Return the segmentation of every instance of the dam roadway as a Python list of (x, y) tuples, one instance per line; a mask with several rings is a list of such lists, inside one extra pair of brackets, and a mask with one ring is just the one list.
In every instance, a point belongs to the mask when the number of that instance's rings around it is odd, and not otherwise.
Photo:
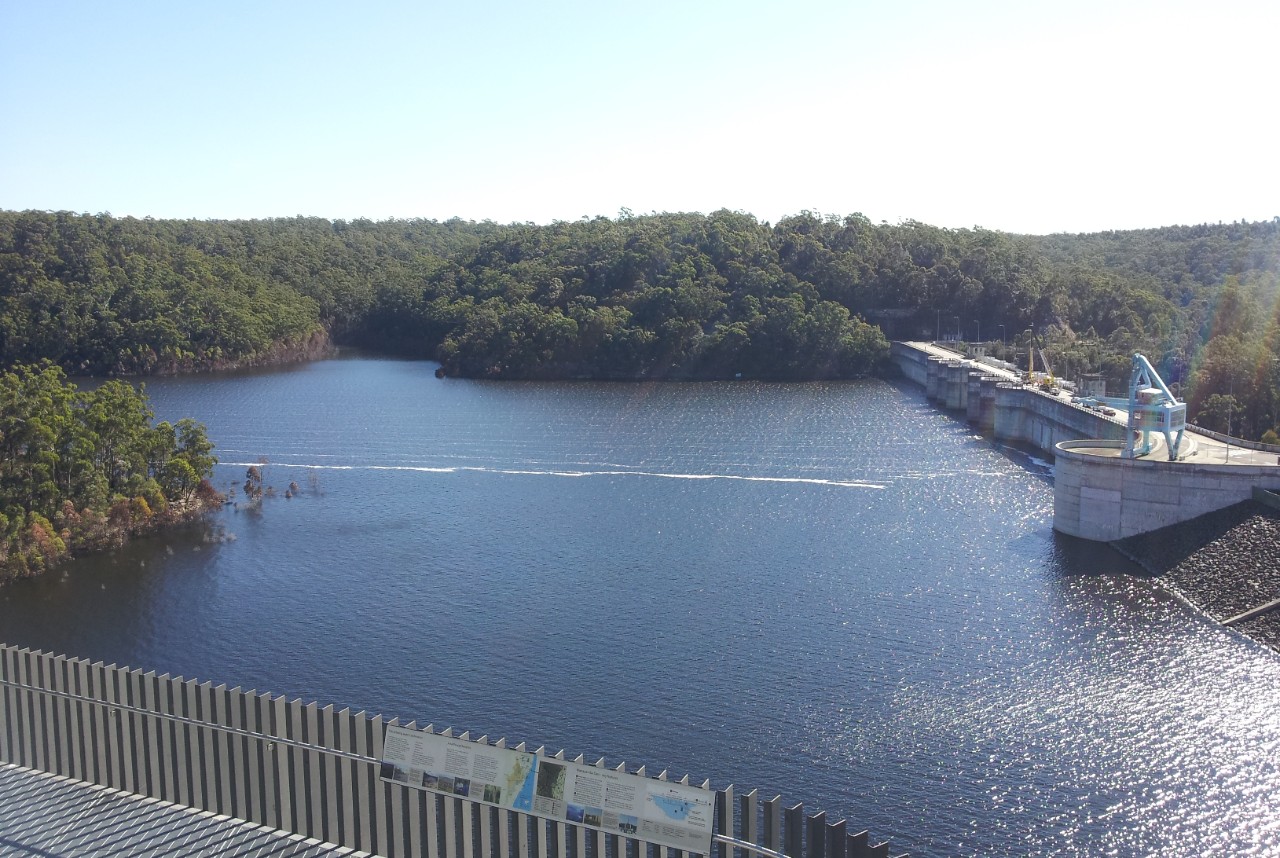
[(1032, 445), (1055, 457), (1054, 528), (1060, 532), (1095, 541), (1112, 541), (1170, 526), (1253, 498), (1257, 490), (1280, 490), (1280, 448), (1227, 438), (1187, 426), (1178, 461), (1170, 462), (1160, 434), (1150, 453), (1133, 459), (1121, 458), (1127, 432), (1127, 414), (1121, 409), (1110, 415), (1073, 403), (1070, 393), (1053, 394), (1022, 383), (1017, 372), (969, 358), (928, 342), (893, 342), (891, 357), (904, 376), (923, 386), (928, 399), (951, 411), (963, 411), (968, 421), (997, 440)]

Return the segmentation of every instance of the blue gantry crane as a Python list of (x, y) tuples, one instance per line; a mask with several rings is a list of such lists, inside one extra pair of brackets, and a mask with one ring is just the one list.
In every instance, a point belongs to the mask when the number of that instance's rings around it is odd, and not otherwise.
[[(1133, 356), (1129, 388), (1127, 441), (1121, 455), (1125, 458), (1134, 458), (1150, 453), (1152, 448), (1150, 433), (1157, 430), (1163, 434), (1171, 461), (1177, 460), (1186, 425), (1186, 404), (1177, 400), (1145, 356), (1136, 352)], [(1140, 435), (1141, 443), (1137, 443)]]

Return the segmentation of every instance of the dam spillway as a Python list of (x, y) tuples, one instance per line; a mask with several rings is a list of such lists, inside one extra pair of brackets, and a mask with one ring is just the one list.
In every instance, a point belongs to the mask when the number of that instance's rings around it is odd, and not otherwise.
[(1029, 444), (1055, 457), (1054, 528), (1063, 533), (1095, 541), (1113, 541), (1175, 525), (1252, 498), (1255, 489), (1280, 489), (1280, 460), (1276, 449), (1201, 432), (1194, 435), (1178, 461), (1167, 461), (1163, 446), (1147, 456), (1129, 459), (1120, 457), (1128, 429), (1124, 415), (1112, 416), (1072, 403), (1070, 395), (1054, 394), (1021, 384), (1015, 372), (984, 364), (927, 343), (893, 342), (890, 357), (905, 377), (924, 387), (927, 399), (950, 411), (962, 411), (969, 422), (998, 441)]

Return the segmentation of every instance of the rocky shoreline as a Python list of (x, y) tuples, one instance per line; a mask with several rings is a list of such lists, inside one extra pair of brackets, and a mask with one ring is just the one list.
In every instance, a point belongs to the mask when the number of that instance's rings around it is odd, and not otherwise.
[[(1252, 499), (1202, 516), (1193, 520), (1114, 542), (1112, 545), (1217, 622), (1222, 622), (1280, 597), (1280, 510)], [(1280, 608), (1232, 627), (1250, 638), (1280, 652)]]

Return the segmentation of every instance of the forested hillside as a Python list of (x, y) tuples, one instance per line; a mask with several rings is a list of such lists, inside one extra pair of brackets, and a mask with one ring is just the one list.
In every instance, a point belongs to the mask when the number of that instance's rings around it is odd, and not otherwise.
[(1063, 377), (1100, 370), (1116, 390), (1127, 377), (1131, 351), (1143, 350), (1188, 397), (1198, 421), (1254, 437), (1277, 425), (1280, 336), (1274, 309), (1280, 282), (1280, 220), (1086, 235), (1018, 236), (980, 229), (949, 230), (918, 223), (874, 224), (859, 214), (841, 218), (801, 214), (770, 225), (743, 213), (631, 215), (545, 225), (413, 220), (334, 222), (311, 218), (246, 221), (161, 221), (41, 212), (0, 213), (0, 357), (7, 365), (46, 357), (75, 373), (167, 372), (298, 359), (321, 352), (331, 340), (439, 360), (448, 374), (502, 378), (805, 378), (861, 376), (881, 366), (889, 337), (983, 339), (1012, 358), (1033, 327)]

